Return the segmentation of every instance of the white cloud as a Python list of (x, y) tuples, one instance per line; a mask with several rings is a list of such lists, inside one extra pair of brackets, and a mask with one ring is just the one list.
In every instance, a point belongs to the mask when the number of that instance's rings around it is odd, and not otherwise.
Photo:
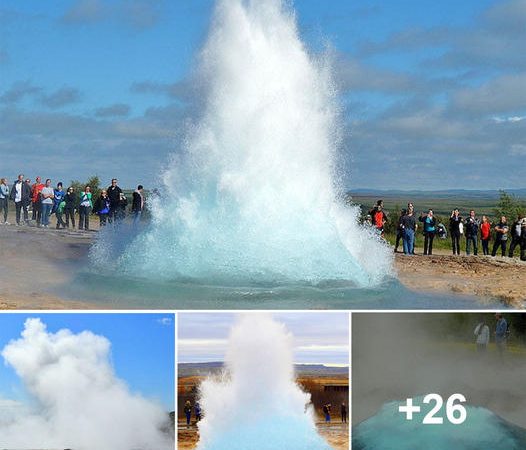
[(19, 414), (14, 411), (9, 421), (0, 422), (0, 434), (3, 446), (11, 448), (74, 448), (80, 450), (94, 449), (105, 450), (127, 450), (140, 447), (162, 449), (174, 448), (170, 440), (160, 429), (167, 424), (167, 414), (160, 406), (130, 391), (124, 382), (117, 377), (110, 362), (110, 342), (105, 338), (86, 331), (76, 334), (65, 329), (50, 334), (40, 319), (26, 319), (24, 331), (19, 339), (12, 341), (1, 351), (6, 363), (12, 367), (23, 382), (27, 390), (34, 398), (36, 407), (30, 412)]

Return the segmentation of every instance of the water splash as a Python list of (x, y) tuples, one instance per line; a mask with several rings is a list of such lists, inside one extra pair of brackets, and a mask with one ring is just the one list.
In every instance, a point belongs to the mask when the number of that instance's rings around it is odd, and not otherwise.
[[(360, 286), (376, 285), (391, 273), (392, 253), (375, 234), (358, 224), (359, 208), (344, 204), (338, 173), (338, 152), (341, 148), (341, 124), (336, 90), (332, 81), (330, 61), (310, 55), (300, 39), (293, 11), (281, 0), (219, 0), (207, 41), (201, 53), (197, 83), (203, 103), (202, 111), (196, 123), (189, 128), (182, 151), (172, 157), (163, 177), (163, 195), (153, 201), (153, 222), (150, 228), (133, 241), (119, 259), (119, 270), (127, 275), (171, 279), (205, 279), (210, 283), (272, 282), (303, 281), (317, 283), (323, 280), (349, 280)], [(106, 266), (108, 242), (101, 240), (92, 253), (93, 259)]]
[[(485, 408), (466, 405), (467, 419), (462, 425), (452, 425), (446, 419), (441, 426), (431, 425), (422, 425), (419, 420), (407, 421), (404, 415), (397, 412), (401, 402), (395, 401), (385, 404), (377, 414), (353, 428), (352, 450), (401, 450), (425, 448), (431, 448), (435, 450), (479, 450), (483, 449), (502, 450), (520, 450), (526, 448), (526, 430), (520, 428), (505, 421)], [(422, 404), (422, 397), (418, 397), (415, 403)], [(422, 410), (425, 415), (429, 411)]]
[(292, 335), (286, 331), (285, 326), (275, 321), (267, 314), (245, 314), (231, 330), (225, 362), (226, 371), (221, 378), (209, 378), (200, 385), (200, 402), (204, 412), (204, 418), (199, 424), (200, 441), (197, 450), (272, 450), (276, 449), (291, 450), (330, 450), (329, 446), (316, 432), (312, 410), (308, 407), (310, 395), (302, 391), (294, 380), (292, 345)]

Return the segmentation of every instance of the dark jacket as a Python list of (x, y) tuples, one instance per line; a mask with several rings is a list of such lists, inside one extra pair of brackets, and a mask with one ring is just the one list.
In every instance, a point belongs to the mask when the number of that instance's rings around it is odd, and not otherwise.
[(95, 214), (109, 214), (110, 203), (109, 197), (104, 198), (101, 196), (99, 196), (96, 201), (94, 206), (94, 210)]
[(67, 192), (64, 198), (65, 204), (65, 209), (68, 210), (73, 210), (77, 208), (77, 196), (73, 192), (71, 193)]
[(117, 186), (113, 187), (114, 186), (111, 186), (107, 188), (107, 192), (110, 203), (112, 208), (116, 208), (119, 206), (120, 202), (120, 195), (122, 192), (121, 188)]
[(404, 230), (407, 229), (416, 230), (416, 218), (414, 214), (413, 215), (405, 214), (401, 219), (401, 226)]
[(471, 216), (470, 216), (465, 219), (465, 233), (466, 237), (477, 237), (479, 228), (480, 224), (477, 218), (471, 218)]
[(136, 191), (134, 191), (133, 194), (132, 205), (132, 209), (131, 207), (132, 212), (138, 211), (142, 211), (142, 201), (140, 193)]
[[(23, 180), (22, 184), (21, 197), (21, 203), (26, 206), (30, 204), (31, 202), (31, 189)], [(16, 194), (16, 186), (18, 182), (18, 181), (13, 184), (10, 194), (10, 199), (15, 202)]]
[(456, 220), (454, 217), (450, 217), (449, 222), (449, 229), (451, 233), (452, 234), (459, 235), (460, 233), (460, 223), (463, 223), (463, 218), (459, 215)]

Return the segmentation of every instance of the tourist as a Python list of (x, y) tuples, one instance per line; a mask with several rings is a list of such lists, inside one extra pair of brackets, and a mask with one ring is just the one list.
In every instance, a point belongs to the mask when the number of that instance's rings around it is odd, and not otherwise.
[(473, 245), (473, 254), (476, 256), (478, 253), (478, 232), (480, 225), (479, 220), (476, 218), (474, 209), (470, 211), (469, 217), (466, 218), (465, 223), (466, 250), (466, 255), (471, 255), (471, 248)]
[(376, 206), (372, 208), (369, 212), (372, 220), (372, 223), (378, 233), (383, 237), (384, 230), (384, 226), (387, 221), (387, 216), (383, 208), (383, 200), (378, 200)]
[(75, 229), (75, 212), (77, 201), (74, 191), (74, 187), (69, 187), (66, 194), (64, 198), (64, 204), (65, 202), (64, 210), (65, 216), (66, 228), (69, 228), (69, 224), (71, 219), (72, 228)]
[(495, 227), (495, 240), (492, 251), (492, 256), (495, 257), (499, 247), (501, 247), (501, 252), (503, 258), (506, 254), (506, 248), (508, 237), (509, 228), (507, 224), (507, 220), (505, 216), (502, 216), (499, 223)]
[(453, 255), (460, 255), (460, 239), (463, 232), (463, 220), (460, 214), (458, 209), (454, 209), (451, 214), (449, 224), (449, 228), (452, 241), (452, 245)]
[(326, 423), (330, 423), (331, 421), (331, 404), (329, 403), (325, 404), (324, 404), (322, 409), (325, 417), (325, 421)]
[(403, 246), (404, 254), (409, 255), (414, 255), (414, 248), (415, 232), (417, 228), (416, 219), (414, 213), (414, 207), (412, 203), (409, 203), (406, 215), (402, 219), (403, 237)]
[(51, 180), (47, 178), (44, 188), (42, 188), (40, 196), (41, 198), (41, 220), (40, 224), (45, 228), (49, 228), (49, 220), (52, 208), (53, 208), (54, 194), (54, 190), (51, 186)]
[(496, 316), (497, 324), (496, 322), (495, 340), (496, 344), (499, 355), (502, 357), (506, 349), (506, 344), (508, 332), (508, 328), (507, 323), (505, 319), (501, 313), (496, 313), (495, 318)]
[(196, 402), (194, 408), (195, 415), (196, 421), (196, 423), (200, 421), (202, 417), (202, 413), (201, 408), (199, 402)]
[(144, 200), (143, 187), (142, 185), (138, 185), (136, 190), (133, 192), (132, 207), (131, 209), (133, 217), (133, 224), (137, 226), (140, 221), (141, 217), (144, 206)]
[(489, 242), (491, 235), (491, 225), (486, 215), (482, 215), (482, 222), (480, 226), (481, 234), (481, 241), (483, 253), (485, 256), (489, 255)]
[(526, 218), (523, 218), (522, 221), (521, 243), (520, 246), (520, 258), (522, 261), (526, 261)]
[(489, 343), (490, 337), (490, 331), (488, 326), (483, 319), (476, 327), (474, 331), (474, 334), (476, 337), (477, 352), (485, 352)]
[(424, 255), (432, 255), (433, 242), (436, 232), (436, 220), (431, 209), (430, 208), (427, 214), (423, 213), (419, 216), (419, 221), (423, 222), (424, 244)]
[(41, 192), (45, 185), (41, 181), (41, 177), (37, 176), (34, 183), (31, 187), (32, 216), (32, 220), (35, 221), (37, 226), (40, 226), (41, 222), (42, 211), (41, 196)]
[(102, 190), (99, 197), (96, 202), (94, 206), (94, 211), (99, 217), (99, 222), (101, 228), (106, 225), (108, 217), (110, 213), (110, 201), (106, 190)]
[(0, 178), (0, 211), (3, 211), (3, 225), (9, 225), (8, 220), (7, 222), (8, 216), (8, 211), (9, 193), (9, 189), (6, 178)]
[(19, 226), (21, 225), (21, 214), (23, 211), (24, 222), (27, 224), (29, 220), (28, 215), (28, 206), (31, 201), (31, 188), (24, 181), (24, 174), (19, 174), (17, 181), (13, 185), (11, 189), (10, 195), (10, 199), (15, 203), (16, 221), (16, 225)]
[(66, 228), (66, 225), (63, 219), (63, 214), (65, 206), (65, 197), (66, 193), (63, 189), (63, 183), (59, 182), (54, 192), (54, 200), (52, 212), (53, 214), (54, 212), (57, 220), (56, 229), (62, 228)]
[(524, 216), (522, 214), (518, 214), (517, 219), (511, 226), (511, 237), (512, 239), (510, 244), (508, 256), (511, 258), (514, 256), (514, 252), (516, 247), (520, 247), (521, 242), (522, 224)]
[(398, 219), (396, 236), (396, 240), (394, 252), (396, 253), (398, 252), (398, 248), (401, 240), (403, 241), (403, 236), (402, 219), (408, 211), (405, 209), (400, 210), (400, 215)]
[(187, 427), (190, 425), (191, 421), (191, 416), (192, 408), (191, 404), (189, 400), (188, 399), (185, 403), (184, 407), (184, 411), (186, 418), (186, 423)]
[(342, 423), (347, 423), (347, 407), (345, 403), (342, 403), (341, 406), (341, 419)]
[(118, 180), (114, 178), (111, 181), (111, 185), (107, 189), (107, 194), (110, 201), (110, 205), (109, 220), (110, 223), (116, 222), (118, 219), (120, 208), (121, 196), (122, 192), (121, 188), (117, 184)]
[(83, 230), (89, 231), (89, 218), (92, 208), (93, 208), (92, 197), (90, 186), (86, 186), (83, 192), (80, 193), (79, 216), (79, 230)]

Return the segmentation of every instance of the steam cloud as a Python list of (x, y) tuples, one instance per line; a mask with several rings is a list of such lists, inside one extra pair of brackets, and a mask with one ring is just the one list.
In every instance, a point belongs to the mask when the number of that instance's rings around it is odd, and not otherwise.
[(110, 362), (110, 343), (106, 338), (87, 331), (75, 334), (65, 328), (54, 334), (47, 331), (46, 326), (40, 319), (26, 319), (24, 330), (19, 339), (11, 341), (1, 352), (6, 364), (12, 366), (33, 398), (33, 405), (22, 408), (15, 408), (12, 414), (0, 417), (0, 448), (72, 448), (76, 450), (112, 450), (149, 449), (163, 450), (173, 448), (170, 438), (160, 429), (168, 426), (167, 414), (160, 406), (130, 391), (126, 384), (116, 376)]

